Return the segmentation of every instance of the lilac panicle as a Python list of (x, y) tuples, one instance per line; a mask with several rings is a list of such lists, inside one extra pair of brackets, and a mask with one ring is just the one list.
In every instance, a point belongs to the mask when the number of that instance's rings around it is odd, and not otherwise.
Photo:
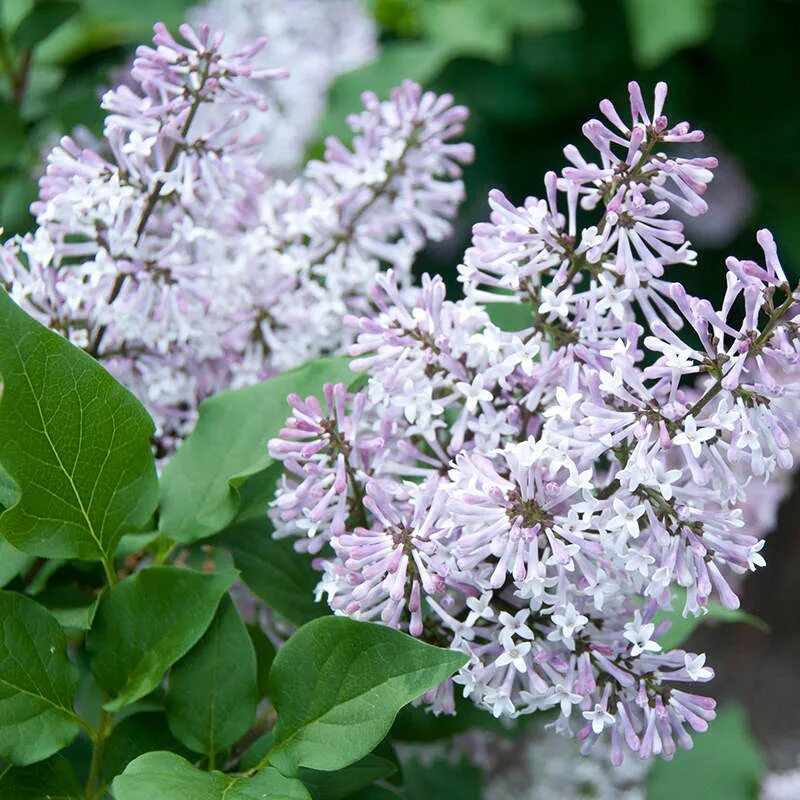
[[(686, 616), (703, 614), (712, 600), (737, 608), (736, 577), (763, 565), (761, 528), (754, 524), (753, 499), (777, 501), (780, 491), (754, 489), (791, 468), (798, 432), (798, 291), (789, 286), (770, 233), (759, 232), (763, 262), (727, 260), (726, 294), (719, 309), (670, 280), (670, 267), (697, 261), (675, 213), (702, 214), (716, 159), (686, 156), (683, 145), (701, 143), (703, 134), (663, 116), (667, 85), (657, 84), (651, 105), (632, 82), (629, 114), (604, 101), (599, 105), (604, 118), (584, 125), (592, 156), (570, 144), (565, 169), (545, 175), (543, 196), (515, 205), (497, 190), (490, 193), (491, 221), (478, 224), (459, 270), (465, 298), (447, 301), (442, 279), (426, 277), (415, 294), (394, 271), (377, 276), (371, 295), (375, 312), (346, 319), (355, 332), (352, 367), (368, 376), (366, 388), (354, 393), (332, 386), (333, 407), (299, 406), (269, 450), (286, 468), (272, 511), (277, 536), (298, 536), (298, 547), (321, 554), (316, 563), (323, 575), (318, 590), (336, 612), (379, 621), (469, 654), (468, 665), (424, 699), (436, 713), (452, 712), (454, 688), (498, 716), (513, 717), (546, 708), (557, 709), (556, 731), (577, 736), (585, 753), (602, 740), (615, 764), (626, 750), (670, 758), (715, 718), (714, 701), (694, 689), (714, 676), (703, 654), (664, 649), (659, 639), (668, 625), (658, 614), (676, 605)], [(509, 331), (494, 323), (485, 303), (521, 305), (530, 316), (526, 328)], [(689, 327), (691, 345), (675, 332)]]

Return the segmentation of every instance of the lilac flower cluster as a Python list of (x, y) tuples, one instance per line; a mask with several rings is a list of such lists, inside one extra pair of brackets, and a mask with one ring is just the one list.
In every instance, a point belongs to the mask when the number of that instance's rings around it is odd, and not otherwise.
[(379, 270), (390, 265), (408, 284), (413, 258), (428, 240), (444, 237), (462, 196), (461, 166), (472, 158), (471, 146), (450, 141), (461, 134), (467, 110), (407, 82), (384, 101), (365, 94), (365, 110), (350, 121), (355, 134), (351, 150), (335, 138), (328, 141), (325, 160), (311, 163), (292, 183), (274, 180), (263, 164), (258, 140), (246, 134), (249, 112), (263, 113), (266, 103), (252, 82), (287, 77), (284, 69), (256, 69), (252, 63), (265, 41), (228, 53), (222, 46), (223, 37), (206, 26), (181, 26), (182, 42), (157, 24), (153, 47), (139, 47), (130, 80), (104, 96), (105, 140), (99, 152), (81, 148), (68, 137), (51, 152), (34, 209), (39, 227), (33, 235), (10, 240), (0, 251), (0, 282), (27, 311), (92, 354), (141, 398), (156, 420), (161, 453), (168, 452), (193, 425), (199, 402), (213, 392), (259, 380), (326, 352), (339, 352), (350, 340), (340, 321), (347, 312), (366, 313), (366, 291)]
[[(798, 308), (768, 231), (758, 233), (764, 264), (728, 258), (724, 300), (718, 309), (665, 277), (670, 265), (695, 263), (695, 255), (671, 209), (701, 215), (716, 159), (669, 155), (669, 145), (700, 142), (704, 136), (684, 122), (671, 126), (662, 112), (667, 88), (658, 83), (652, 109), (647, 108), (638, 85), (630, 83), (630, 123), (606, 100), (599, 105), (605, 119), (588, 121), (582, 131), (597, 153), (587, 156), (571, 144), (564, 150), (569, 166), (545, 176), (544, 199), (528, 198), (520, 208), (493, 190), (490, 222), (479, 224), (459, 271), (466, 297), (448, 302), (441, 279), (426, 277), (417, 296), (410, 299), (393, 272), (379, 276), (371, 296), (379, 313), (347, 320), (358, 331), (352, 367), (368, 376), (367, 387), (354, 393), (339, 385), (326, 387), (325, 403), (292, 396), (293, 413), (269, 450), (286, 467), (271, 513), (277, 537), (297, 536), (297, 548), (314, 554), (322, 576), (317, 593), (338, 613), (383, 622), (471, 657), (454, 680), (466, 696), (501, 717), (553, 708), (559, 712), (555, 730), (578, 736), (586, 753), (601, 739), (608, 742), (613, 763), (621, 763), (624, 749), (669, 758), (715, 717), (715, 702), (691, 688), (714, 677), (702, 654), (663, 649), (658, 639), (670, 623), (658, 613), (677, 605), (685, 614), (702, 615), (713, 597), (730, 609), (740, 604), (729, 580), (763, 564), (760, 539), (744, 527), (742, 507), (751, 485), (791, 466), (799, 382), (789, 377), (800, 356)], [(453, 712), (453, 682), (444, 683), (425, 698), (435, 712)], [(526, 310), (525, 326), (503, 324), (514, 306)]]

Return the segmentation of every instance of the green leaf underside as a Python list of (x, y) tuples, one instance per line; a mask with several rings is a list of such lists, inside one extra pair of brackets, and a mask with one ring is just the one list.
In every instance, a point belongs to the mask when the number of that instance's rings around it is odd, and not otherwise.
[(166, 752), (152, 752), (139, 757), (128, 766), (123, 774), (114, 780), (113, 789), (115, 800), (310, 800), (310, 796), (300, 780), (287, 777), (271, 767), (262, 770), (252, 777), (236, 777), (216, 772), (202, 772), (177, 755)]
[(199, 642), (171, 670), (166, 701), (166, 709), (170, 730), (181, 742), (194, 751), (211, 756), (232, 744), (248, 730), (255, 715), (258, 698), (255, 651), (249, 634), (229, 596), (224, 596), (213, 621)]
[(79, 724), (73, 706), (77, 683), (75, 672), (66, 655), (66, 639), (57, 621), (33, 600), (17, 593), (0, 591), (0, 756), (15, 764), (26, 765), (49, 757), (68, 744), (78, 732)]
[(466, 662), (466, 655), (431, 646), (399, 632), (377, 624), (359, 622), (343, 617), (325, 617), (309, 623), (295, 633), (277, 655), (270, 674), (270, 696), (278, 714), (270, 762), (289, 775), (300, 766), (321, 770), (338, 770), (363, 758), (384, 738), (400, 708), (450, 676)]
[(321, 398), (324, 383), (352, 383), (354, 376), (349, 367), (349, 359), (340, 356), (320, 359), (256, 385), (220, 393), (202, 402), (197, 426), (163, 470), (159, 526), (163, 534), (186, 544), (218, 533), (234, 519), (239, 508), (239, 487), (250, 477), (268, 468), (273, 462), (267, 451), (267, 441), (277, 435), (290, 412), (286, 396), (293, 392), (304, 397), (312, 394)]
[(114, 711), (145, 696), (157, 686), (168, 668), (184, 655), (196, 644), (210, 624), (222, 597), (236, 578), (235, 572), (205, 574), (172, 567), (152, 567), (134, 574), (105, 593), (98, 606), (93, 626), (87, 637), (87, 648), (91, 656), (92, 670), (99, 684), (113, 699), (104, 706), (107, 710)]
[(109, 561), (122, 534), (140, 527), (152, 516), (157, 500), (157, 482), (149, 440), (154, 425), (139, 402), (90, 357), (25, 314), (4, 291), (0, 290), (0, 372), (4, 387), (0, 403), (0, 461), (6, 474), (20, 490), (17, 501), (0, 516), (0, 534), (19, 550), (36, 556)]
[(69, 761), (61, 755), (56, 755), (46, 761), (29, 766), (13, 768), (3, 773), (0, 779), (0, 800), (82, 800), (85, 796), (83, 789), (77, 780)]

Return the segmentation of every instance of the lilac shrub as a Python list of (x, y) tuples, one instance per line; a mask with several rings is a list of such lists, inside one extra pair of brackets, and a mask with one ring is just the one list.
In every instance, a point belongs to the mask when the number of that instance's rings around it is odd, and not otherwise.
[(34, 209), (39, 227), (32, 235), (11, 239), (0, 252), (0, 282), (26, 311), (97, 358), (142, 400), (156, 421), (159, 452), (166, 453), (192, 428), (200, 400), (214, 392), (251, 383), (325, 353), (340, 352), (351, 336), (340, 324), (345, 313), (367, 314), (366, 293), (378, 270), (391, 265), (403, 286), (410, 283), (413, 258), (429, 239), (442, 239), (463, 195), (460, 168), (472, 158), (472, 146), (451, 141), (461, 134), (466, 111), (446, 95), (438, 97), (408, 81), (383, 102), (366, 93), (364, 110), (349, 120), (354, 136), (351, 148), (330, 138), (323, 161), (312, 161), (298, 178), (289, 182), (272, 179), (248, 120), (266, 110), (256, 83), (287, 77), (287, 70), (253, 67), (265, 40), (229, 52), (209, 26), (181, 26), (182, 42), (158, 24), (152, 47), (140, 47), (128, 82), (104, 95), (105, 139), (98, 152), (80, 147), (68, 136), (51, 152)]
[[(658, 639), (669, 623), (658, 614), (678, 604), (684, 615), (703, 615), (713, 598), (732, 610), (740, 605), (731, 580), (764, 564), (761, 539), (743, 523), (754, 488), (792, 465), (791, 440), (798, 435), (796, 366), (800, 352), (796, 298), (780, 264), (771, 233), (759, 231), (763, 263), (728, 258), (722, 305), (691, 296), (667, 275), (673, 264), (695, 265), (696, 256), (672, 210), (700, 216), (716, 158), (670, 154), (670, 146), (700, 143), (704, 135), (685, 122), (670, 124), (663, 113), (667, 85), (658, 83), (652, 107), (646, 105), (637, 83), (630, 83), (630, 123), (606, 99), (599, 105), (605, 120), (591, 119), (582, 129), (595, 154), (566, 146), (567, 167), (544, 176), (544, 198), (529, 197), (518, 207), (497, 190), (490, 193), (491, 221), (478, 224), (459, 270), (465, 297), (450, 302), (440, 277), (425, 277), (416, 296), (404, 291), (403, 273), (378, 274), (371, 295), (376, 313), (346, 318), (357, 333), (351, 366), (369, 380), (355, 393), (340, 385), (326, 387), (325, 402), (291, 396), (292, 414), (269, 450), (286, 468), (271, 513), (278, 537), (295, 537), (297, 549), (313, 554), (322, 576), (317, 590), (336, 613), (380, 622), (469, 655), (467, 666), (424, 698), (435, 714), (454, 712), (454, 687), (496, 716), (516, 717), (543, 709), (557, 710), (556, 731), (577, 736), (585, 753), (601, 740), (608, 742), (613, 763), (621, 763), (624, 749), (669, 758), (715, 717), (715, 701), (694, 689), (714, 677), (704, 654), (663, 649)], [(507, 324), (508, 314), (523, 308), (525, 326)]]

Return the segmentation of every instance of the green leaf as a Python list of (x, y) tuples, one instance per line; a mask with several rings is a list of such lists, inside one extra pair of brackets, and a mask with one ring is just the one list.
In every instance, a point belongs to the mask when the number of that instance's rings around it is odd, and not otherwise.
[(169, 731), (165, 714), (160, 711), (145, 711), (126, 717), (115, 726), (105, 744), (101, 766), (101, 785), (109, 785), (114, 777), (122, 773), (129, 763), (145, 753), (160, 750), (171, 751), (185, 757), (191, 755)]
[(343, 769), (332, 772), (326, 772), (304, 768), (299, 769), (298, 777), (306, 787), (314, 800), (341, 800), (379, 780), (389, 777), (397, 772), (397, 765), (391, 761), (369, 752), (365, 757)]
[(77, 780), (69, 761), (61, 755), (56, 755), (46, 761), (31, 766), (12, 768), (3, 773), (0, 779), (0, 800), (82, 800), (85, 796), (83, 789)]
[(236, 777), (218, 772), (202, 772), (175, 754), (166, 752), (153, 752), (139, 757), (128, 766), (123, 774), (114, 780), (113, 789), (115, 800), (207, 800), (310, 800), (310, 796), (299, 780), (286, 777), (272, 767), (262, 770), (252, 777)]
[[(6, 168), (20, 164), (26, 152), (26, 130), (15, 103), (0, 97), (0, 114), (3, 120), (3, 124), (0, 128), (0, 168)], [(4, 185), (4, 195), (10, 187)]]
[(507, 57), (510, 47), (512, 30), (508, 20), (503, 13), (498, 14), (493, 3), (486, 0), (441, 0), (434, 3), (425, 3), (421, 10), (421, 24), (430, 41), (443, 50), (449, 58), (461, 55), (499, 61)]
[(138, 0), (134, 3), (129, 0), (82, 0), (80, 13), (66, 23), (38, 49), (37, 54), (40, 58), (49, 62), (65, 63), (115, 47), (151, 41), (153, 21), (159, 20), (173, 30), (185, 19), (186, 9), (193, 4), (192, 0)]
[(428, 800), (433, 797), (439, 800), (482, 800), (482, 776), (480, 770), (465, 758), (455, 764), (441, 758), (429, 763), (422, 763), (417, 757), (403, 763), (403, 785), (404, 795), (410, 800)]
[(166, 698), (166, 710), (170, 730), (178, 739), (192, 750), (212, 757), (239, 739), (249, 728), (255, 715), (258, 698), (255, 651), (247, 630), (230, 598), (226, 596), (222, 599), (214, 619), (205, 634), (190, 652), (172, 668)]
[(694, 749), (687, 751), (679, 750), (671, 762), (655, 761), (647, 779), (647, 800), (758, 800), (760, 779), (764, 769), (764, 761), (756, 743), (749, 732), (744, 710), (735, 704), (724, 707), (706, 734), (694, 735)]
[(259, 698), (267, 697), (268, 692), (268, 681), (269, 671), (276, 655), (276, 651), (275, 647), (258, 624), (248, 624), (246, 628), (256, 654), (257, 674), (257, 688)]
[(665, 633), (658, 637), (658, 641), (665, 651), (679, 647), (684, 644), (698, 626), (709, 621), (714, 621), (730, 623), (746, 623), (764, 632), (770, 630), (765, 622), (757, 617), (739, 609), (727, 609), (717, 601), (711, 600), (708, 605), (708, 612), (704, 615), (683, 617), (682, 612), (685, 600), (685, 590), (678, 590), (673, 601), (673, 610), (669, 612), (659, 611), (654, 620), (657, 625), (665, 619), (669, 619), (671, 623), (670, 627)]
[(290, 412), (286, 397), (293, 392), (305, 397), (312, 394), (321, 397), (324, 383), (351, 382), (354, 374), (349, 370), (349, 358), (331, 358), (320, 359), (256, 385), (215, 395), (201, 404), (197, 426), (165, 468), (162, 478), (161, 503), (159, 526), (162, 533), (179, 542), (188, 543), (216, 534), (233, 520), (239, 508), (239, 489), (248, 478), (268, 468), (273, 462), (267, 451), (267, 442), (278, 433)]
[(314, 602), (314, 591), (319, 579), (319, 573), (313, 569), (311, 556), (295, 552), (291, 539), (272, 539), (272, 526), (267, 516), (267, 506), (282, 465), (275, 465), (264, 473), (252, 479), (243, 487), (242, 500), (244, 507), (241, 515), (221, 534), (214, 539), (214, 544), (228, 548), (246, 585), (273, 609), (294, 623), (300, 624), (330, 613), (326, 604)]
[(298, 625), (331, 612), (325, 603), (315, 603), (314, 592), (320, 574), (313, 568), (311, 556), (296, 552), (289, 539), (276, 540), (272, 538), (273, 527), (267, 515), (267, 508), (274, 495), (275, 485), (282, 471), (282, 465), (278, 462), (247, 481), (240, 490), (241, 509), (234, 522), (213, 540), (214, 544), (227, 548), (248, 587), (274, 610)]
[(238, 768), (242, 771), (248, 771), (256, 768), (272, 747), (274, 737), (271, 729), (257, 738), (246, 750), (242, 755), (239, 761)]
[(351, 795), (347, 800), (406, 800), (405, 795), (395, 788), (389, 788), (377, 785), (372, 785)]
[(100, 601), (92, 628), (87, 637), (87, 648), (91, 656), (92, 670), (99, 684), (113, 699), (104, 706), (108, 711), (114, 711), (145, 696), (157, 686), (168, 668), (184, 655), (196, 644), (210, 624), (222, 597), (237, 577), (233, 572), (205, 574), (172, 567), (151, 567), (129, 577), (106, 592)]
[(360, 68), (340, 75), (334, 82), (329, 90), (328, 109), (320, 125), (322, 135), (334, 135), (346, 140), (352, 133), (346, 121), (347, 115), (362, 110), (361, 95), (366, 90), (373, 91), (379, 98), (387, 97), (391, 89), (407, 78), (422, 84), (428, 83), (442, 68), (447, 62), (449, 55), (447, 48), (428, 41), (408, 42), (389, 42), (383, 46), (379, 59)]
[(32, 599), (16, 593), (0, 591), (0, 757), (22, 766), (47, 758), (68, 744), (79, 731), (79, 719), (73, 709), (77, 680), (75, 671), (66, 654), (66, 639), (57, 621)]
[(33, 561), (31, 557), (17, 550), (5, 541), (0, 540), (0, 588), (4, 587), (19, 574), (29, 568)]
[(506, 14), (516, 29), (527, 34), (544, 34), (556, 31), (574, 28), (580, 23), (582, 14), (579, 4), (573, 0), (527, 0), (523, 3), (509, 3), (504, 0), (494, 0), (495, 9)]
[(37, 595), (37, 601), (46, 607), (63, 628), (88, 631), (92, 624), (100, 598), (81, 591), (73, 586), (61, 586), (53, 589), (45, 589), (42, 593)]
[(400, 708), (450, 676), (467, 661), (464, 654), (431, 646), (390, 628), (340, 617), (324, 617), (307, 624), (295, 633), (277, 655), (270, 674), (270, 697), (278, 714), (270, 762), (286, 773), (302, 766), (323, 770), (340, 769), (361, 759), (384, 738)]
[(33, 6), (28, 14), (24, 17), (11, 35), (11, 40), (14, 46), (20, 50), (32, 49), (56, 30), (81, 9), (80, 3), (73, 0), (38, 0)]
[[(38, 193), (37, 183), (23, 166), (18, 170), (0, 176), (0, 217), (3, 221), (3, 233), (8, 236), (19, 233), (23, 234), (33, 228), (35, 220), (30, 211), (30, 204), (37, 199)], [(8, 166), (3, 161), (8, 160), (13, 164), (18, 163), (24, 155), (24, 144), (18, 143), (14, 149), (13, 135), (9, 136), (7, 128), (0, 132), (0, 166)], [(4, 101), (0, 100), (0, 113), (5, 123), (12, 118), (6, 116), (6, 109)]]
[(157, 499), (157, 481), (149, 439), (154, 425), (140, 403), (89, 356), (27, 316), (4, 292), (0, 290), (0, 371), (4, 385), (0, 406), (0, 460), (7, 475), (21, 489), (18, 501), (0, 516), (0, 534), (22, 552), (52, 558), (75, 558), (104, 561), (107, 571), (120, 535), (143, 526), (153, 513)]
[(510, 303), (495, 302), (483, 304), (484, 309), (487, 313), (492, 323), (502, 330), (509, 332), (517, 332), (531, 328), (533, 321), (531, 308), (528, 304), (516, 302)]
[(643, 67), (654, 67), (680, 49), (700, 44), (709, 37), (713, 24), (713, 0), (634, 0), (625, 0), (625, 7), (630, 28), (632, 47), (636, 61)]

